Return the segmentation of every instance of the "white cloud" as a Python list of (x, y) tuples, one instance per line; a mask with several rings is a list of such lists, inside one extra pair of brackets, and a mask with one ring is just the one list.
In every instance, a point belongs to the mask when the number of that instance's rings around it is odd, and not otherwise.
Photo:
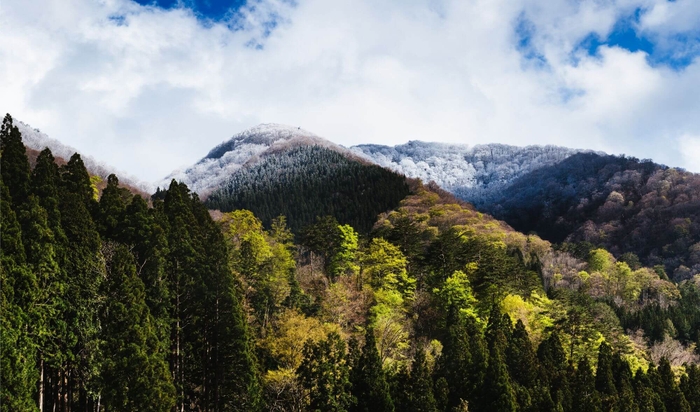
[(683, 134), (678, 140), (678, 142), (684, 163), (682, 166), (689, 170), (698, 170), (698, 165), (700, 165), (700, 136), (696, 135), (691, 135)]
[[(700, 136), (700, 65), (696, 62), (678, 73), (662, 66), (650, 66), (643, 53), (603, 47), (596, 58), (573, 50), (590, 31), (606, 36), (618, 18), (640, 7), (651, 10), (639, 25), (651, 33), (676, 21), (698, 28), (700, 21), (684, 17), (700, 11), (696, 2), (680, 0), (669, 6), (658, 0), (585, 1), (423, 0), (378, 2), (369, 0), (299, 0), (296, 8), (277, 0), (259, 0), (229, 24), (202, 24), (190, 12), (143, 7), (127, 0), (5, 0), (0, 5), (0, 108), (56, 138), (112, 165), (148, 180), (157, 180), (176, 168), (196, 161), (214, 146), (240, 130), (265, 121), (297, 125), (345, 145), (367, 142), (394, 144), (413, 139), (467, 143), (554, 144), (623, 153), (700, 171), (700, 167), (689, 165), (675, 143), (683, 135)], [(526, 19), (532, 26), (531, 46), (547, 61), (544, 66), (525, 60), (517, 48), (516, 25)], [(266, 37), (266, 25), (275, 16), (278, 26)], [(661, 10), (683, 6), (683, 12)]]

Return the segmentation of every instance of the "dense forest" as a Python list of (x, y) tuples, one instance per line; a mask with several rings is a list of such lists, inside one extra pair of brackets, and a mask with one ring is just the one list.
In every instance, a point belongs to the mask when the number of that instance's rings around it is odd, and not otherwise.
[(700, 277), (672, 283), (661, 269), (645, 267), (632, 258), (619, 259), (603, 248), (567, 250), (532, 235), (526, 235), (433, 187), (413, 182), (399, 205), (378, 215), (368, 233), (331, 215), (317, 215), (294, 234), (284, 216), (274, 216), (267, 225), (253, 211), (237, 208), (214, 219), (198, 196), (176, 181), (150, 202), (120, 186), (116, 176), (109, 176), (105, 189), (99, 190), (76, 153), (65, 165), (57, 166), (49, 149), (42, 151), (31, 168), (18, 130), (7, 115), (1, 129), (1, 232), (0, 409), (4, 411), (263, 411), (640, 411), (700, 411), (699, 335), (700, 325)]
[(313, 222), (317, 216), (333, 215), (339, 222), (350, 225), (364, 233), (369, 232), (378, 214), (395, 207), (408, 193), (408, 187), (403, 176), (378, 166), (361, 163), (333, 150), (319, 146), (301, 146), (268, 156), (251, 167), (241, 169), (221, 188), (209, 195), (205, 202), (208, 207), (226, 212), (238, 209), (249, 209), (268, 227), (274, 218), (283, 214), (294, 234)]
[(533, 231), (552, 242), (587, 243), (591, 247), (604, 247), (619, 257), (632, 253), (646, 266), (661, 265), (672, 279), (680, 281), (700, 273), (700, 175), (632, 158), (585, 153), (575, 155), (555, 165), (542, 168), (520, 178), (502, 192), (492, 203), (479, 206), (525, 233)]

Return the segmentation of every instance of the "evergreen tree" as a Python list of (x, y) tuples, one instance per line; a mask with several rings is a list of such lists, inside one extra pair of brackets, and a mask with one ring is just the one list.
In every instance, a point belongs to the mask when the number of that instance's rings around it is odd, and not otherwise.
[(691, 411), (700, 411), (700, 369), (697, 365), (691, 364), (686, 366), (686, 370), (687, 374), (681, 379), (681, 388), (688, 403)]
[(490, 324), (490, 341), (488, 365), (483, 385), (484, 397), (482, 404), (483, 408), (500, 412), (512, 412), (517, 410), (517, 403), (516, 396), (502, 351), (502, 348), (507, 345), (507, 340), (502, 331), (496, 322)]
[(349, 370), (345, 354), (345, 344), (340, 336), (336, 333), (330, 333), (326, 339), (316, 343), (309, 341), (304, 346), (304, 360), (297, 371), (302, 386), (307, 392), (310, 411), (317, 412), (343, 412), (348, 410), (352, 402), (352, 397), (349, 392), (350, 387), (349, 376)]
[(30, 167), (21, 135), (17, 127), (13, 125), (13, 120), (11, 116), (7, 114), (0, 129), (0, 151), (2, 155), (0, 158), (0, 172), (4, 183), (7, 188), (12, 203), (16, 207), (21, 205), (26, 201), (29, 191)]
[(118, 226), (122, 219), (122, 215), (126, 207), (124, 199), (119, 187), (119, 180), (114, 174), (108, 175), (108, 182), (106, 187), (103, 191), (99, 203), (98, 226), (101, 236), (105, 239), (116, 239)]
[(382, 363), (377, 350), (373, 327), (367, 327), (365, 335), (365, 343), (361, 355), (353, 365), (352, 375), (352, 392), (357, 401), (353, 410), (359, 412), (393, 412), (394, 408), (389, 389), (382, 366)]
[(602, 407), (603, 411), (617, 410), (619, 406), (617, 390), (613, 374), (613, 357), (612, 348), (606, 342), (602, 342), (599, 348), (597, 368), (595, 380), (595, 385), (596, 389), (600, 395)]
[(10, 195), (0, 175), (0, 241), (2, 246), (0, 252), (0, 410), (4, 412), (27, 410), (35, 410), (34, 390), (38, 375), (35, 368), (35, 345), (30, 336), (27, 327), (31, 320), (26, 311), (26, 301), (28, 292), (22, 290), (36, 285), (34, 275), (26, 265), (20, 226), (10, 202)]
[(143, 284), (137, 275), (133, 257), (124, 246), (116, 246), (112, 244), (114, 248), (108, 267), (105, 289), (106, 304), (102, 315), (103, 339), (102, 393), (106, 410), (169, 411), (175, 404), (175, 392), (164, 356), (163, 348), (158, 339), (151, 315), (145, 302), (145, 293)]
[(406, 411), (411, 412), (437, 412), (437, 407), (433, 392), (433, 382), (424, 351), (419, 349), (416, 354), (413, 362), (409, 380), (408, 381), (409, 398)]
[[(61, 222), (68, 244), (63, 265), (66, 282), (66, 307), (65, 311), (66, 333), (65, 351), (66, 362), (60, 369), (56, 378), (59, 387), (57, 390), (65, 408), (71, 407), (87, 409), (96, 399), (95, 378), (99, 369), (98, 334), (100, 328), (98, 315), (100, 303), (99, 292), (101, 280), (104, 279), (104, 267), (101, 254), (101, 241), (89, 211), (94, 200), (83, 188), (82, 193), (77, 182), (87, 182), (88, 193), (91, 193), (88, 175), (80, 158), (76, 153), (64, 169), (62, 175), (62, 189), (60, 193), (60, 208)], [(75, 395), (68, 396), (69, 392)]]
[(510, 374), (514, 382), (526, 388), (533, 388), (537, 382), (537, 376), (539, 368), (537, 358), (525, 326), (521, 320), (518, 320), (515, 326), (506, 351), (506, 358)]
[(463, 399), (471, 404), (475, 404), (483, 384), (484, 375), (486, 370), (487, 358), (486, 346), (481, 333), (473, 318), (460, 312), (459, 308), (453, 306), (449, 311), (446, 324), (446, 333), (442, 355), (439, 360), (438, 371), (438, 376), (443, 377), (448, 385), (448, 404), (450, 408), (457, 407)]
[(691, 411), (690, 406), (683, 393), (676, 382), (674, 374), (671, 368), (670, 364), (666, 358), (662, 358), (659, 364), (658, 371), (657, 390), (665, 406), (666, 411), (689, 412)]
[(571, 390), (575, 397), (572, 403), (572, 412), (594, 412), (601, 411), (600, 398), (599, 394), (595, 387), (595, 378), (587, 358), (583, 357), (579, 362), (572, 378), (572, 386)]
[(557, 407), (565, 410), (569, 410), (571, 406), (571, 395), (567, 370), (567, 359), (558, 334), (555, 330), (539, 345), (537, 354), (540, 365), (540, 379), (543, 384), (549, 385), (550, 389), (551, 399)]

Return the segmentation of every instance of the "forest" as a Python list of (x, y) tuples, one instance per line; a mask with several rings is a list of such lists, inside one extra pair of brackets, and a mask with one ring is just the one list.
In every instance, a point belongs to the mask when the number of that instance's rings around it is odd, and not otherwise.
[[(346, 221), (324, 211), (303, 219), (293, 231), (285, 215), (270, 207), (263, 216), (239, 207), (213, 214), (185, 185), (175, 181), (151, 200), (130, 192), (113, 174), (100, 186), (76, 154), (59, 167), (49, 149), (42, 151), (31, 168), (19, 130), (6, 115), (0, 133), (1, 254), (0, 259), (0, 411), (425, 411), (700, 412), (700, 275), (672, 282), (662, 266), (644, 267), (645, 259), (630, 253), (622, 258), (599, 246), (552, 244), (534, 234), (523, 234), (432, 185), (406, 180), (402, 200), (377, 212), (368, 228), (352, 224), (378, 205), (359, 205)], [(320, 174), (311, 187), (332, 187)]]
[(503, 190), (492, 203), (479, 205), (486, 211), (506, 221), (518, 230), (528, 233), (532, 231), (553, 242), (571, 244), (565, 247), (597, 246), (604, 247), (617, 256), (634, 253), (642, 264), (652, 267), (660, 264), (672, 279), (679, 281), (690, 278), (700, 272), (700, 175), (659, 165), (647, 160), (621, 156), (603, 156), (592, 153), (580, 153), (557, 164), (539, 169), (522, 177)]

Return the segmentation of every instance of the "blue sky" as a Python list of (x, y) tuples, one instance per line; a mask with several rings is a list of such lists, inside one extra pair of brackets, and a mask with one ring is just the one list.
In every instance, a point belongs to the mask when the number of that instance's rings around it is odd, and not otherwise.
[(299, 126), (343, 145), (366, 143), (397, 144), (412, 140), (470, 143), (549, 144), (622, 153), (700, 172), (700, 22), (700, 1), (688, 0), (298, 0), (209, 1), (205, 0), (4, 0), (0, 6), (0, 106), (19, 119), (80, 150), (150, 182), (197, 161), (215, 145), (243, 129), (265, 122)]
[(219, 21), (224, 20), (237, 11), (240, 7), (245, 5), (246, 0), (230, 0), (226, 1), (218, 0), (135, 0), (136, 3), (146, 6), (155, 6), (166, 10), (176, 8), (189, 8), (201, 18), (214, 21)]

